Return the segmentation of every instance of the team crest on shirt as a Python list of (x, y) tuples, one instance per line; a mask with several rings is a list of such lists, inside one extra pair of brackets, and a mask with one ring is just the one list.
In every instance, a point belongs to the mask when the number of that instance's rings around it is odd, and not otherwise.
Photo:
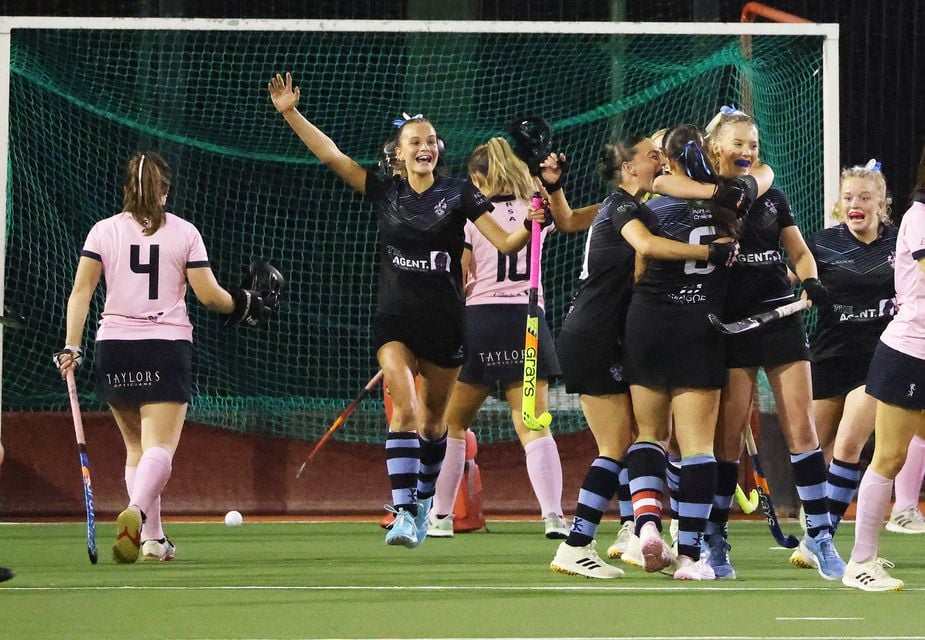
[(439, 218), (446, 214), (447, 208), (446, 198), (442, 198), (434, 207), (434, 212)]
[(887, 260), (891, 268), (895, 269), (895, 264), (896, 254), (895, 250), (891, 251), (887, 257)]

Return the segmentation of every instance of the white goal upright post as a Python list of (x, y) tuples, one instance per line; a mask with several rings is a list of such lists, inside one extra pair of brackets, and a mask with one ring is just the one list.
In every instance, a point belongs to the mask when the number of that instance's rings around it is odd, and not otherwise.
[[(557, 146), (569, 155), (568, 196), (576, 205), (599, 201), (607, 189), (593, 174), (598, 149), (618, 133), (649, 132), (684, 121), (704, 125), (722, 104), (740, 104), (746, 93), (760, 129), (763, 159), (772, 165), (806, 233), (820, 228), (837, 195), (839, 169), (838, 24), (344, 21), (0, 17), (0, 199), (5, 301), (28, 318), (28, 327), (4, 342), (3, 404), (13, 410), (67, 409), (67, 399), (58, 380), (34, 369), (61, 343), (66, 303), (81, 242), (94, 222), (121, 207), (121, 170), (131, 153), (138, 148), (161, 150), (177, 173), (169, 207), (201, 228), (219, 278), (235, 282), (240, 265), (253, 257), (273, 258), (292, 277), (289, 297), (269, 333), (227, 332), (195, 305), (190, 305), (196, 332), (196, 391), (191, 418), (251, 433), (319, 439), (332, 412), (344, 405), (376, 369), (368, 344), (369, 319), (374, 307), (377, 260), (376, 228), (370, 207), (308, 154), (270, 106), (265, 86), (272, 73), (291, 71), (302, 91), (301, 110), (356, 160), (374, 169), (393, 119), (403, 112), (426, 114), (447, 141), (450, 170), (462, 173), (470, 151), (517, 117), (533, 113), (551, 122)], [(557, 332), (579, 267), (582, 238), (561, 234), (543, 251), (548, 320)], [(506, 407), (490, 400), (477, 420), (483, 440), (514, 440)], [(345, 438), (378, 442), (382, 427), (381, 406), (372, 401), (356, 412)], [(551, 403), (559, 432), (584, 428), (577, 402), (555, 386)], [(744, 55), (739, 40), (750, 36), (750, 55)]]

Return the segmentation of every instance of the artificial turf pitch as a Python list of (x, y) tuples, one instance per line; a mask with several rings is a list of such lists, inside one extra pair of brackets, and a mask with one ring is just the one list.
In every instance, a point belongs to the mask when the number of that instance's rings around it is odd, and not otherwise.
[[(429, 540), (417, 550), (384, 546), (382, 530), (374, 523), (249, 523), (234, 529), (217, 522), (167, 524), (168, 532), (179, 550), (175, 561), (116, 565), (109, 556), (115, 525), (99, 523), (100, 564), (92, 566), (87, 559), (84, 528), (80, 523), (0, 525), (0, 565), (14, 569), (16, 577), (0, 586), (0, 639), (109, 639), (482, 638), (925, 638), (925, 537), (882, 533), (880, 555), (897, 563), (891, 573), (907, 582), (904, 593), (867, 594), (822, 579), (815, 570), (801, 570), (788, 565), (789, 550), (777, 549), (763, 521), (741, 521), (730, 524), (731, 555), (740, 579), (685, 584), (612, 561), (627, 570), (624, 578), (604, 581), (558, 575), (547, 568), (559, 542), (543, 538), (541, 522), (489, 522), (491, 533), (479, 532)], [(835, 541), (843, 556), (847, 556), (854, 535), (851, 523), (844, 523)], [(605, 522), (599, 535), (602, 554), (615, 535), (618, 524)], [(784, 529), (798, 534), (797, 523), (788, 522)]]

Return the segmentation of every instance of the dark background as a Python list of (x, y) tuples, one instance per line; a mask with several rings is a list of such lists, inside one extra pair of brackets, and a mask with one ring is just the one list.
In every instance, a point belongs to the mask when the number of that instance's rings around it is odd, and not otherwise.
[[(880, 159), (894, 198), (894, 216), (905, 210), (914, 180), (914, 172), (925, 138), (925, 47), (921, 34), (925, 32), (925, 4), (918, 0), (771, 0), (767, 4), (817, 22), (836, 22), (840, 24), (841, 128), (841, 165), (862, 164), (872, 157)], [(208, 17), (338, 19), (444, 19), (606, 21), (617, 19), (629, 21), (739, 21), (744, 0), (460, 0), (451, 3), (420, 0), (238, 0), (3, 0), (0, 4), (0, 15), (111, 16), (136, 17)]]

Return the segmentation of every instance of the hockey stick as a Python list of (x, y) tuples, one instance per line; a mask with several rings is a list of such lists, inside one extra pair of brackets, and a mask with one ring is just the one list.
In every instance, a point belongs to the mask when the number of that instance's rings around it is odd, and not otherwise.
[(327, 431), (314, 447), (300, 467), (295, 477), (300, 479), (306, 467), (314, 458), (323, 446), (330, 438), (337, 429), (345, 423), (362, 401), (383, 378), (383, 372), (381, 369), (373, 376), (356, 397), (338, 416), (330, 426)]
[(735, 322), (724, 323), (713, 313), (708, 314), (708, 318), (710, 322), (716, 329), (725, 334), (737, 334), (752, 330), (762, 325), (777, 319), (792, 315), (806, 309), (809, 305), (808, 300), (799, 300), (799, 301), (780, 306), (772, 310), (754, 315)]
[(747, 496), (741, 486), (737, 484), (736, 487), (734, 496), (737, 504), (742, 512), (747, 515), (752, 513), (757, 509), (760, 504), (760, 497), (758, 492), (755, 488)]
[(766, 517), (767, 523), (771, 533), (780, 546), (787, 548), (796, 548), (800, 541), (792, 535), (785, 536), (782, 531), (770, 496), (770, 492), (766, 477), (763, 471), (750, 424), (745, 430), (746, 445), (753, 467), (753, 475), (760, 501), (760, 505)]
[[(541, 231), (540, 224), (534, 220), (531, 226), (530, 259), (530, 285), (525, 337), (522, 397), (522, 416), (525, 426), (534, 431), (542, 430), (551, 424), (552, 416), (547, 411), (536, 417), (536, 387), (538, 356), (538, 296), (540, 261)], [(543, 202), (539, 195), (533, 194), (533, 207), (538, 210), (542, 210)]]
[(95, 518), (93, 496), (88, 457), (74, 373), (74, 369), (68, 369), (66, 379), (81, 467), (85, 502), (87, 529), (87, 546), (90, 562), (95, 565), (98, 560), (95, 531)]
[(15, 329), (24, 328), (27, 319), (22, 315), (9, 309), (4, 309), (4, 315), (0, 317), (0, 325), (6, 328)]

